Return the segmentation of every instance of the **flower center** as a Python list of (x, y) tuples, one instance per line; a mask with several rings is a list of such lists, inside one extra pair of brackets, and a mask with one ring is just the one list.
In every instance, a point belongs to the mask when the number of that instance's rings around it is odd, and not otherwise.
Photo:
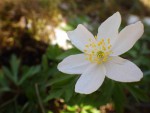
[[(110, 38), (107, 38), (105, 41), (104, 38), (102, 38), (97, 42), (91, 40), (93, 39), (89, 39), (89, 44), (85, 45), (85, 49), (84, 50), (86, 57), (86, 59), (93, 63), (101, 64), (102, 63), (108, 61), (109, 57), (108, 56), (112, 53), (111, 49), (112, 45), (110, 43)], [(98, 38), (96, 37), (95, 37), (96, 39)]]
[(102, 51), (98, 51), (97, 54), (98, 59), (99, 58), (103, 58), (104, 56), (104, 52)]

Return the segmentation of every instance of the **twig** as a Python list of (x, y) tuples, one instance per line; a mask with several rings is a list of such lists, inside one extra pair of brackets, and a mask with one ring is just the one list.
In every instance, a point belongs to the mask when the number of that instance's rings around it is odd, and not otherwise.
[(39, 93), (38, 84), (36, 82), (35, 86), (36, 94), (38, 99), (39, 105), (41, 109), (42, 113), (46, 113), (42, 103), (42, 101)]
[(15, 100), (17, 96), (16, 96), (10, 100), (6, 101), (4, 104), (0, 105), (0, 109), (4, 107), (8, 104), (9, 104), (14, 101), (15, 101)]

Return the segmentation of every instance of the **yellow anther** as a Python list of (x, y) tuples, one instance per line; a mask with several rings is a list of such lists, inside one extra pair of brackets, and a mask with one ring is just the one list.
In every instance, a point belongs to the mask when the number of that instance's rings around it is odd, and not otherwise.
[[(111, 48), (112, 47), (110, 43), (110, 38), (107, 38), (106, 40), (103, 38), (101, 38), (99, 42), (96, 43), (92, 41), (91, 37), (90, 40), (89, 38), (90, 43), (86, 45), (84, 51), (86, 54), (86, 59), (90, 61), (91, 63), (95, 63), (100, 64), (109, 60), (108, 58), (109, 58), (108, 56), (112, 53)], [(98, 36), (95, 36), (95, 40), (97, 37)]]
[(98, 45), (99, 47), (102, 43), (100, 40), (98, 43)]
[(93, 54), (96, 52), (92, 51), (92, 55)]
[(108, 44), (110, 44), (110, 38), (107, 39)]
[(101, 60), (104, 62), (108, 60), (105, 58)]
[(90, 46), (88, 45), (84, 45), (88, 48)]
[(92, 40), (90, 37), (89, 39), (90, 43)]
[(94, 38), (97, 39), (97, 36), (95, 34)]
[(92, 61), (92, 56), (91, 57), (90, 55), (89, 60)]
[(106, 48), (105, 46), (104, 46), (102, 46), (102, 50), (104, 50), (105, 52)]
[(102, 58), (104, 55), (103, 51), (98, 51), (97, 54), (97, 58)]
[(84, 50), (84, 52), (87, 52), (87, 50)]
[(108, 48), (109, 49), (113, 46), (109, 45)]
[(92, 47), (96, 47), (97, 46), (93, 43), (92, 42)]

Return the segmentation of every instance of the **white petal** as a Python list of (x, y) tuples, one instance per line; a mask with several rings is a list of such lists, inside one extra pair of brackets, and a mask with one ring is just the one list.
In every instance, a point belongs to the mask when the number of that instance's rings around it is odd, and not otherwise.
[(98, 40), (101, 40), (99, 39), (103, 38), (105, 39), (110, 38), (111, 44), (113, 44), (113, 43), (117, 37), (118, 35), (118, 30), (121, 23), (121, 17), (119, 12), (117, 12), (114, 14), (106, 20), (101, 24), (98, 30)]
[(59, 71), (70, 74), (79, 74), (83, 73), (83, 72), (88, 66), (89, 64), (90, 66), (90, 62), (87, 60), (85, 58), (84, 54), (79, 54), (75, 55), (72, 55), (66, 58), (61, 62), (59, 63), (57, 67)]
[(75, 92), (83, 94), (89, 94), (95, 91), (100, 87), (104, 80), (105, 76), (105, 69), (103, 65), (93, 64), (91, 64), (85, 71), (78, 80), (75, 86)]
[(120, 57), (117, 57), (115, 56), (110, 58), (112, 59), (106, 63), (105, 64), (106, 72), (106, 76), (111, 79), (122, 82), (132, 82), (139, 81), (143, 76), (143, 74), (141, 70), (133, 63), (127, 60)]
[(96, 41), (93, 35), (81, 24), (79, 24), (75, 30), (67, 32), (68, 36), (70, 39), (73, 45), (75, 46), (82, 51), (84, 51), (85, 47), (85, 45), (89, 43), (89, 39), (93, 40), (91, 41)]
[(144, 31), (144, 28), (142, 23), (141, 22), (137, 22), (134, 24), (129, 25), (122, 30), (119, 34), (118, 38), (117, 38), (115, 43), (114, 44), (112, 48), (113, 54), (111, 55), (115, 56), (120, 55), (124, 53), (133, 47), (133, 46), (136, 42), (142, 35)]

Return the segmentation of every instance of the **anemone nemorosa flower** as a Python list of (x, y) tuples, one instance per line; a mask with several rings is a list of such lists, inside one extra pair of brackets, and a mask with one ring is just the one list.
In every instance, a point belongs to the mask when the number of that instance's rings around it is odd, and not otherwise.
[(144, 31), (143, 25), (140, 21), (133, 24), (126, 26), (122, 31), (118, 32), (119, 27), (121, 23), (121, 17), (119, 12), (117, 12), (114, 14), (101, 24), (99, 28), (98, 27), (98, 32), (97, 36), (94, 37), (82, 24), (79, 24), (76, 29), (67, 33), (73, 45), (83, 52), (84, 53), (80, 54), (72, 55), (66, 58), (60, 63), (58, 65), (58, 69), (62, 72), (70, 74), (81, 74), (81, 75), (77, 82), (75, 86), (75, 92), (83, 94), (89, 94), (97, 90), (102, 84), (105, 78), (105, 76), (116, 81), (125, 82), (132, 82), (139, 81), (143, 76), (143, 74), (141, 70), (133, 63), (128, 60), (124, 59), (118, 56), (132, 48), (135, 43), (142, 35)]

